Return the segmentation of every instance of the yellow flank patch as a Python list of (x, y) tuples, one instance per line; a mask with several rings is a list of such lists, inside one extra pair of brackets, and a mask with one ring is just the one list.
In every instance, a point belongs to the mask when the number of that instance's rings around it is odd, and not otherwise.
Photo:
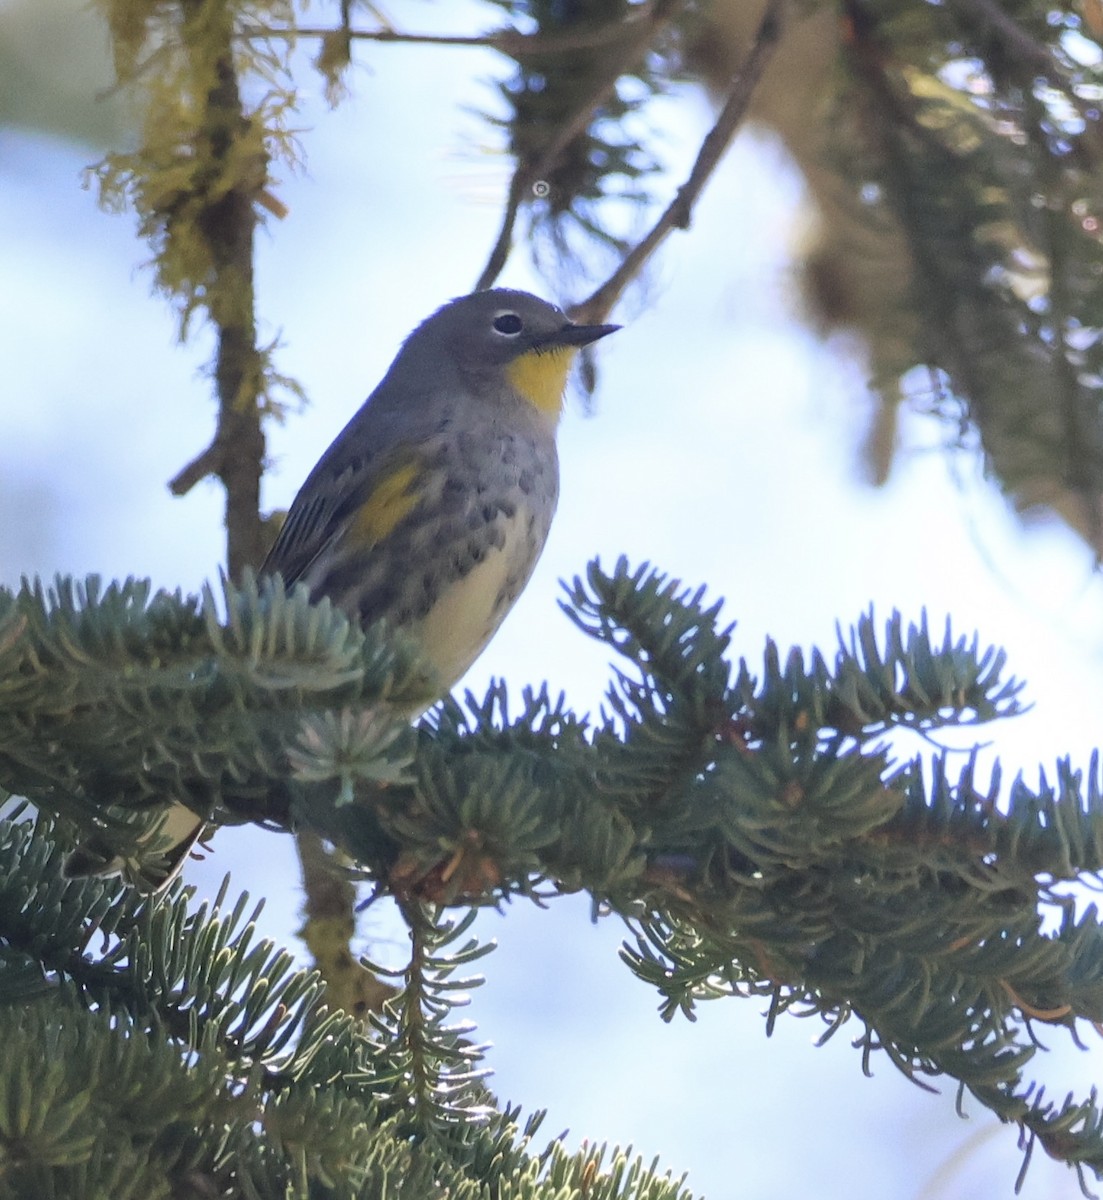
[(410, 489), (418, 473), (416, 463), (408, 463), (394, 469), (379, 481), (371, 494), (352, 519), (349, 530), (354, 541), (366, 544), (375, 544), (387, 537), (416, 504), (420, 497), (419, 492)]
[(552, 416), (558, 416), (561, 410), (568, 372), (577, 351), (575, 347), (565, 346), (544, 351), (536, 350), (530, 351), (515, 359), (507, 368), (507, 375), (512, 385), (537, 409)]

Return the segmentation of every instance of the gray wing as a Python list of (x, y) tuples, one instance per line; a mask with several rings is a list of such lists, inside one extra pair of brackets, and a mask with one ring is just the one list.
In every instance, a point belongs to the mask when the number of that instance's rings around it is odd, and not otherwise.
[(391, 477), (394, 469), (394, 456), (372, 454), (368, 448), (359, 451), (337, 440), (313, 471), (293, 502), (284, 524), (261, 569), (262, 573), (280, 573), (289, 588), (309, 574), (312, 565), (342, 537), (352, 518), (362, 507), (376, 489), (380, 481)]
[(393, 625), (406, 626), (422, 619), (449, 582), (467, 575), (489, 552), (504, 547), (510, 525), (522, 519), (533, 562), (547, 533), (558, 489), (554, 446), (494, 424), (458, 429), (450, 406), (410, 407), (399, 415), (391, 406), (392, 395), (385, 391), (381, 408), (375, 395), (328, 450), (295, 499), (284, 526), (262, 568), (281, 574), (288, 586), (305, 581), (314, 597), (328, 596), (335, 605), (366, 624), (385, 616)]

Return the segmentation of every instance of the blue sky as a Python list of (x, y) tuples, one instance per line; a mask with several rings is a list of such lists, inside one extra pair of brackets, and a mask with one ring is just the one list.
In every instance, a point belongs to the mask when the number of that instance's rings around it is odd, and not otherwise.
[[(733, 652), (760, 663), (764, 640), (832, 649), (837, 621), (847, 627), (868, 607), (944, 622), (1006, 648), (1034, 709), (984, 736), (1010, 776), (1068, 753), (1086, 766), (1103, 713), (1103, 605), (1087, 551), (1055, 524), (1024, 532), (967, 457), (937, 451), (943, 433), (924, 417), (903, 420), (903, 455), (888, 486), (874, 491), (861, 483), (857, 456), (869, 408), (859, 347), (818, 342), (799, 323), (789, 254), (807, 219), (798, 175), (768, 136), (743, 137), (707, 189), (690, 233), (674, 235), (648, 274), (647, 287), (613, 316), (627, 327), (600, 347), (601, 383), (593, 416), (575, 403), (562, 424), (562, 502), (548, 547), (528, 591), (465, 683), (480, 694), (491, 676), (563, 688), (575, 709), (595, 709), (610, 674), (606, 655), (558, 612), (559, 579), (579, 573), (593, 555), (649, 560), (689, 584), (706, 583), (738, 625)], [(876, 1078), (864, 1080), (848, 1029), (817, 1050), (818, 1024), (786, 1020), (768, 1042), (756, 1002), (706, 1004), (697, 1023), (661, 1024), (652, 995), (616, 959), (623, 928), (608, 920), (594, 927), (581, 897), (540, 910), (521, 904), (479, 918), (481, 933), (500, 942), (471, 1005), (503, 1098), (550, 1109), (546, 1133), (632, 1143), (714, 1200), (783, 1197), (798, 1191), (858, 1199), (1010, 1196), (1018, 1164), (1013, 1131), (998, 1129), (975, 1104), (968, 1123), (953, 1115), (953, 1088), (929, 1097), (875, 1058)], [(220, 493), (210, 482), (177, 501), (164, 485), (210, 438), (214, 408), (202, 369), (211, 347), (205, 335), (178, 347), (171, 313), (155, 296), (130, 217), (101, 214), (78, 177), (95, 152), (12, 129), (0, 131), (0, 355), (0, 583), (14, 584), (22, 573), (135, 574), (193, 591), (216, 574), (222, 551)], [(405, 332), (446, 298), (469, 291), (495, 234), (509, 166), (490, 133), (462, 109), (494, 102), (482, 80), (500, 67), (481, 52), (380, 47), (353, 77), (354, 99), (330, 113), (316, 85), (301, 114), (306, 167), (274, 188), (291, 212), (260, 234), (258, 277), (265, 337), (281, 337), (277, 366), (304, 384), (312, 404), (271, 431), (265, 505), (286, 506), (314, 461), (382, 374)], [(298, 922), (295, 866), (289, 838), (250, 830), (221, 832), (213, 855), (189, 876), (207, 894), (230, 869), (235, 883), (269, 899), (264, 929), (287, 942)], [(672, 170), (659, 192), (677, 186), (710, 116), (702, 99), (689, 92), (666, 101), (658, 117)], [(1055, 1093), (1085, 1088), (1100, 1064), (1097, 1046), (1086, 1054), (1050, 1054)], [(1079, 1195), (1072, 1173), (1037, 1156), (1023, 1194), (1029, 1198)], [(401, 956), (400, 927), (375, 909), (362, 937), (374, 956)], [(501, 282), (546, 293), (519, 250)]]

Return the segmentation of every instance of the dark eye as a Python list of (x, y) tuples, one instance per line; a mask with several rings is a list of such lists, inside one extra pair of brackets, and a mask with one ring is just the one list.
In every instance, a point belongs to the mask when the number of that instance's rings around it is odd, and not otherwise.
[(492, 322), (494, 330), (501, 334), (512, 337), (517, 335), (523, 330), (523, 322), (519, 315), (511, 311), (505, 311), (498, 314)]

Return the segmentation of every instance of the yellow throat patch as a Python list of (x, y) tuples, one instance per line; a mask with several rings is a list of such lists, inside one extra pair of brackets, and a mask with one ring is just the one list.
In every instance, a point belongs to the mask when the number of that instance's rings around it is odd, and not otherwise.
[(532, 350), (515, 359), (506, 369), (507, 377), (514, 388), (539, 411), (553, 417), (558, 417), (561, 411), (568, 373), (578, 348), (571, 346), (562, 346), (547, 350)]

